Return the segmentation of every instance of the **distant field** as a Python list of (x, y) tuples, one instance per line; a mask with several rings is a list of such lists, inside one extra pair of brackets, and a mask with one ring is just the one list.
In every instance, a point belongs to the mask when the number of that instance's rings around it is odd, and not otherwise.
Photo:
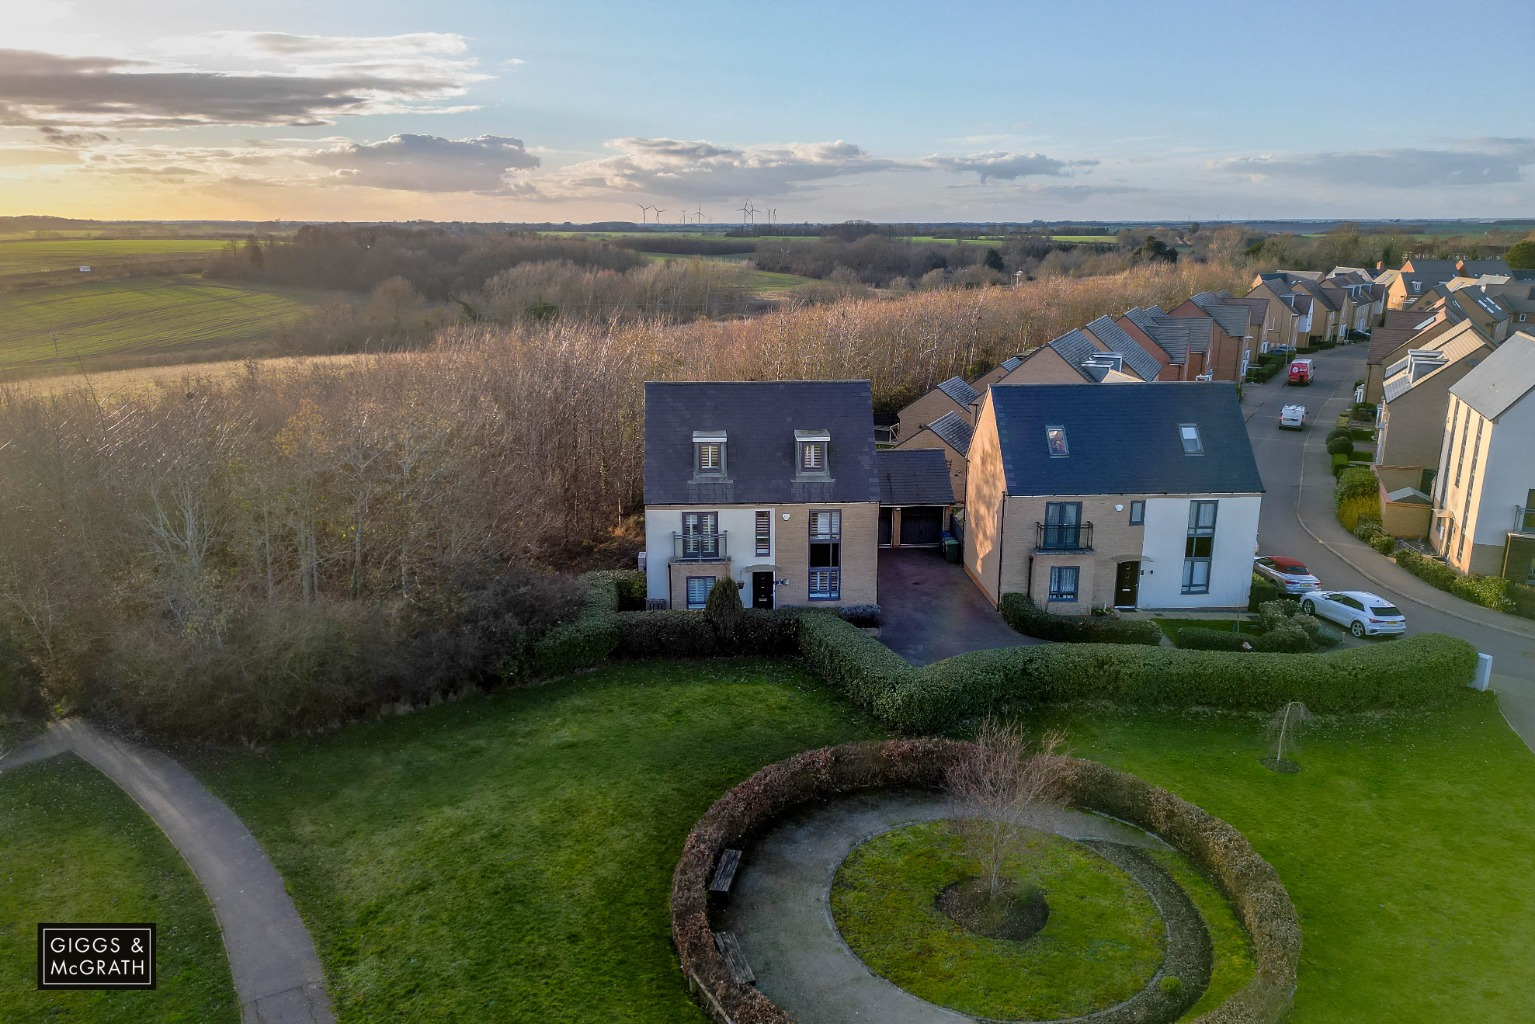
[(1051, 235), (1052, 240), (1059, 242), (1116, 245), (1120, 242), (1117, 237), (1112, 235)]
[(142, 278), (0, 293), (0, 376), (21, 376), (52, 371), (55, 364), (54, 331), (58, 336), (57, 359), (66, 370), (106, 357), (135, 356), (228, 347), (230, 356), (238, 356), (240, 343), (257, 342), (320, 295), (272, 288), (250, 288), (188, 276)]
[(81, 265), (118, 264), (138, 259), (162, 259), (181, 256), (190, 257), (201, 256), (220, 250), (228, 243), (224, 240), (210, 239), (74, 239), (64, 240), (0, 242), (0, 276), (74, 269)]

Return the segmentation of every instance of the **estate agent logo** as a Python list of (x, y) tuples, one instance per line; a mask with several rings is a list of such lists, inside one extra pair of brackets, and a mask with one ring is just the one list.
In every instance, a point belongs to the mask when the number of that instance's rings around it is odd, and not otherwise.
[(39, 923), (38, 928), (38, 988), (42, 990), (65, 989), (155, 989), (156, 924), (83, 924)]

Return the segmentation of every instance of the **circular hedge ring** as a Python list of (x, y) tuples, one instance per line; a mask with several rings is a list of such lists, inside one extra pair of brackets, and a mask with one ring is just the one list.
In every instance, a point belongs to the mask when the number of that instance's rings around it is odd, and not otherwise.
[[(796, 807), (866, 790), (891, 789), (942, 790), (946, 771), (968, 744), (945, 740), (893, 740), (816, 749), (767, 766), (723, 795), (697, 823), (688, 838), (674, 876), (671, 903), (672, 935), (689, 987), (702, 1008), (717, 1022), (728, 1018), (738, 1024), (795, 1024), (794, 1019), (751, 985), (736, 983), (716, 943), (709, 912), (709, 883), (722, 852), (750, 838)], [(1066, 759), (1064, 786), (1070, 804), (1126, 821), (1160, 837), (1210, 877), (1231, 902), (1251, 941), (1255, 965), (1253, 979), (1224, 1003), (1198, 1018), (1196, 1024), (1272, 1024), (1282, 1018), (1293, 1000), (1302, 934), (1295, 908), (1276, 872), (1233, 827), (1191, 804), (1136, 777), (1088, 760)]]

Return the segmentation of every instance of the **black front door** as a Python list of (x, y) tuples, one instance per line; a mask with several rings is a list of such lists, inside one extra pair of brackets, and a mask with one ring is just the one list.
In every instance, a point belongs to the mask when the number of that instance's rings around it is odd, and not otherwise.
[(752, 608), (772, 609), (774, 605), (774, 574), (770, 572), (757, 571), (752, 573)]
[(1116, 607), (1127, 608), (1134, 608), (1137, 602), (1138, 592), (1139, 561), (1128, 561), (1119, 563), (1116, 575), (1115, 594), (1114, 603)]

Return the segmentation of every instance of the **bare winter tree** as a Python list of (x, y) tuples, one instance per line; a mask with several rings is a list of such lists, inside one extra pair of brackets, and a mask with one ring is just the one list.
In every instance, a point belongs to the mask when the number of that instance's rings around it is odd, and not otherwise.
[(1293, 754), (1298, 744), (1299, 733), (1312, 721), (1312, 716), (1304, 704), (1298, 701), (1290, 701), (1271, 717), (1269, 725), (1270, 734), (1275, 744), (1275, 754), (1264, 762), (1274, 770), (1286, 773), (1297, 771), (1299, 766), (1285, 757), (1287, 748)]
[(1024, 827), (1042, 809), (1063, 803), (1064, 737), (1058, 733), (1045, 734), (1036, 748), (1027, 743), (1020, 727), (990, 718), (983, 722), (973, 745), (949, 770), (946, 781), (949, 794), (957, 806), (956, 829), (975, 860), (993, 898), (1002, 894), (1004, 865), (1028, 847)]

